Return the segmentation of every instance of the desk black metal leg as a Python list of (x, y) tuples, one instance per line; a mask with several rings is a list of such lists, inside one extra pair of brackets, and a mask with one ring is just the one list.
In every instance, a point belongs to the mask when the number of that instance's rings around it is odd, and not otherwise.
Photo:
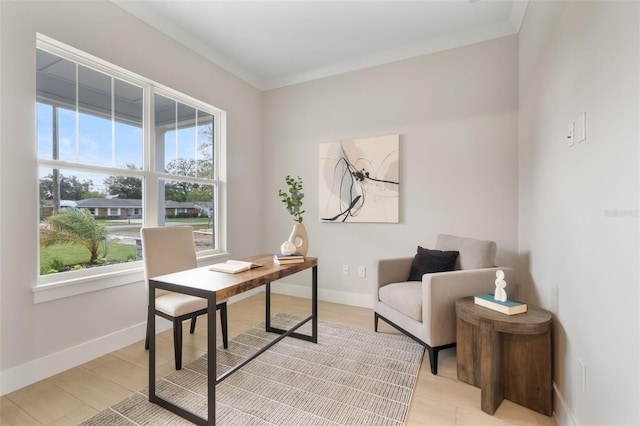
[(156, 364), (155, 356), (156, 348), (156, 338), (155, 315), (155, 294), (156, 292), (154, 282), (150, 281), (149, 286), (148, 299), (149, 297), (148, 306), (147, 326), (148, 332), (149, 358), (148, 369), (149, 367), (149, 402), (157, 402), (155, 382)]
[(215, 425), (216, 421), (216, 392), (217, 370), (216, 366), (217, 360), (217, 341), (216, 310), (216, 292), (212, 292), (208, 297), (208, 311), (207, 315), (208, 319), (208, 340), (207, 344), (208, 356), (208, 416), (207, 423), (210, 425)]
[[(293, 332), (289, 333), (291, 337), (293, 337), (315, 343), (318, 341), (318, 303), (317, 305), (318, 294), (317, 265), (312, 268), (312, 296), (311, 300), (312, 308), (312, 315), (305, 319), (303, 322), (311, 321), (312, 330), (310, 335)], [(265, 331), (281, 334), (287, 333), (292, 330), (284, 330), (280, 328), (271, 326), (270, 317), (271, 319), (271, 283), (266, 283), (265, 310), (266, 314), (265, 323)], [(297, 329), (299, 325), (295, 327)]]
[(317, 266), (312, 267), (312, 342), (317, 344), (318, 336), (318, 309), (317, 302), (318, 298), (317, 277)]
[(270, 332), (271, 330), (270, 319), (271, 315), (270, 311), (271, 291), (271, 283), (267, 283), (266, 286), (265, 293), (266, 291), (265, 310), (265, 331)]

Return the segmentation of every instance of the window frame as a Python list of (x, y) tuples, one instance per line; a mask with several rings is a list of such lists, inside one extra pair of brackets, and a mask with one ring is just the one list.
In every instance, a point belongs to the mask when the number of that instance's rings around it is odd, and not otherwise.
[[(164, 220), (165, 209), (159, 206), (159, 194), (160, 182), (170, 180), (181, 180), (213, 186), (214, 222), (214, 248), (197, 252), (198, 261), (204, 264), (216, 261), (220, 258), (228, 256), (226, 236), (226, 112), (218, 108), (79, 50), (38, 33), (36, 39), (36, 49), (45, 51), (142, 88), (143, 92), (143, 139), (142, 170), (134, 171), (122, 168), (91, 165), (60, 160), (44, 159), (38, 157), (37, 145), (35, 152), (38, 170), (43, 167), (138, 177), (142, 179), (142, 227), (161, 226)], [(213, 135), (213, 162), (214, 175), (209, 178), (186, 177), (172, 175), (156, 168), (156, 145), (154, 119), (154, 98), (155, 94), (163, 96), (210, 114), (214, 118)], [(75, 271), (70, 271), (40, 276), (39, 267), (34, 266), (37, 277), (36, 283), (32, 288), (34, 303), (38, 303), (123, 285), (133, 284), (144, 280), (143, 264), (142, 260)], [(39, 226), (35, 226), (37, 249), (36, 265), (40, 265)], [(41, 203), (38, 194), (37, 207)]]

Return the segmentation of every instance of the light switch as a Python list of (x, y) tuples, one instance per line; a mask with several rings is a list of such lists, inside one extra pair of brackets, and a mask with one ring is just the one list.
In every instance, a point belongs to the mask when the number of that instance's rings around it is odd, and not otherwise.
[(572, 147), (574, 144), (574, 123), (575, 122), (571, 121), (568, 127), (567, 132), (567, 143), (569, 147)]
[(582, 112), (578, 117), (575, 123), (575, 131), (574, 138), (578, 143), (582, 142), (586, 140), (586, 112)]

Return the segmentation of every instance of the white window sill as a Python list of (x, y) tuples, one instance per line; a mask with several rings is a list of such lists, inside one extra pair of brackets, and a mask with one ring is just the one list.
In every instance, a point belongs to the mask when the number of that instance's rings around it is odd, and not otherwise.
[(102, 267), (109, 270), (97, 272), (96, 269), (47, 275), (40, 278), (37, 286), (32, 288), (34, 295), (34, 304), (41, 303), (82, 294), (114, 287), (140, 282), (144, 281), (144, 272), (142, 262), (133, 262), (110, 267)]
[[(34, 304), (46, 302), (106, 289), (131, 284), (144, 282), (144, 270), (142, 261), (137, 261), (115, 265), (102, 267), (98, 269), (90, 269), (43, 276), (39, 278), (37, 286), (32, 288)], [(228, 258), (229, 253), (215, 253), (199, 257), (198, 264), (205, 265), (220, 261), (224, 258)]]

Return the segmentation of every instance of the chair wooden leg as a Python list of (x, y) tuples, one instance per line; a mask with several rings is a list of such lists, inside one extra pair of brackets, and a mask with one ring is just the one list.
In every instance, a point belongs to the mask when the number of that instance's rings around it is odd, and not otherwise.
[(190, 330), (190, 334), (194, 334), (195, 330), (196, 323), (197, 317), (194, 316), (191, 321)]
[(221, 304), (220, 309), (220, 317), (222, 333), (223, 341), (223, 348), (226, 349), (228, 348), (228, 337), (227, 314), (227, 303), (225, 302)]
[(378, 332), (378, 328), (379, 316), (377, 313), (374, 313), (374, 331), (377, 332)]
[(182, 321), (175, 319), (173, 324), (174, 338), (174, 346), (175, 366), (176, 370), (180, 370), (182, 362)]

